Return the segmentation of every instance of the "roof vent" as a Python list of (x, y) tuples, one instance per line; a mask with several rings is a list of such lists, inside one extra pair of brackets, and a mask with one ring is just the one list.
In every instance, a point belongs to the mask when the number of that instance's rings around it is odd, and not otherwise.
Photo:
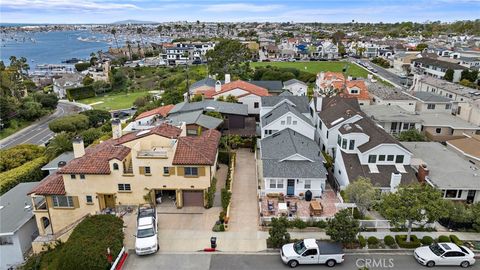
[(139, 132), (135, 135), (137, 136), (141, 136), (149, 133), (151, 131), (149, 130), (144, 130)]
[(59, 168), (60, 168), (66, 165), (66, 161), (59, 161), (57, 165), (58, 167)]
[(272, 137), (276, 137), (280, 135), (280, 132), (278, 132), (274, 134), (273, 133)]

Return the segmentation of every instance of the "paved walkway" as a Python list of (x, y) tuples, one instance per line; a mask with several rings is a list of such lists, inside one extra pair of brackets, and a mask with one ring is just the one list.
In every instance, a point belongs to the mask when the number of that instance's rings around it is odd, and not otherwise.
[(217, 181), (216, 188), (215, 196), (213, 206), (216, 207), (221, 207), (221, 189), (226, 187), (225, 186), (228, 169), (228, 166), (224, 164), (219, 164), (220, 168), (216, 173), (216, 177)]

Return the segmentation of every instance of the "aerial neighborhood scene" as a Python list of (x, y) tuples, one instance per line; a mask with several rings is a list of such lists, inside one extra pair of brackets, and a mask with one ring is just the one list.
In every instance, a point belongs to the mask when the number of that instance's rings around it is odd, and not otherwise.
[(87, 0), (83, 1), (21, 0), (0, 2), (0, 270), (111, 269), (239, 269), (335, 268), (361, 270), (386, 269), (480, 269), (480, 2), (476, 0), (375, 0), (313, 1), (151, 0)]

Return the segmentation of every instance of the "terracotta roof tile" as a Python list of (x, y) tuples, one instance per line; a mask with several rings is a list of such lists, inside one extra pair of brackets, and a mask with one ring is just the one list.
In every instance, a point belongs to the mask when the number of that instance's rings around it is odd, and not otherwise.
[[(355, 98), (358, 100), (370, 100), (370, 96), (365, 83), (363, 80), (353, 80), (351, 81), (347, 81), (347, 85), (346, 83), (347, 88), (340, 95), (343, 97)], [(350, 88), (352, 88), (355, 87), (359, 88), (359, 93), (357, 94), (351, 94), (348, 92)]]
[(147, 117), (154, 115), (161, 115), (162, 117), (166, 117), (170, 111), (174, 106), (173, 104), (169, 104), (171, 105), (167, 105), (156, 108), (142, 113), (138, 116), (137, 116), (135, 120), (141, 119)]
[(175, 154), (172, 164), (177, 165), (213, 165), (215, 162), (216, 155), (221, 134), (219, 131), (211, 129), (212, 130), (205, 131), (202, 135), (198, 136), (194, 136), (180, 137), (178, 143)]
[(268, 89), (261, 87), (258, 86), (254, 84), (240, 80), (237, 80), (232, 82), (222, 85), (221, 91), (217, 92), (216, 93), (214, 89), (204, 92), (204, 94), (207, 98), (211, 98), (217, 95), (231, 91), (231, 90), (239, 88), (257, 96), (269, 96)]
[(55, 173), (50, 175), (46, 177), (32, 190), (27, 194), (48, 195), (65, 195), (66, 193), (62, 175), (60, 174)]

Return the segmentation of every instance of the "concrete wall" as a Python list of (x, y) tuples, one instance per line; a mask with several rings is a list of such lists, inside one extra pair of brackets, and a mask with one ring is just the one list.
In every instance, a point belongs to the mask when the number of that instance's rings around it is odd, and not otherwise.
[(37, 232), (38, 232), (35, 220), (33, 217), (23, 225), (14, 235), (10, 236), (13, 241), (13, 245), (0, 245), (0, 269), (7, 269), (12, 266), (17, 265), (24, 262), (24, 256), (32, 247), (32, 238), (36, 236)]

